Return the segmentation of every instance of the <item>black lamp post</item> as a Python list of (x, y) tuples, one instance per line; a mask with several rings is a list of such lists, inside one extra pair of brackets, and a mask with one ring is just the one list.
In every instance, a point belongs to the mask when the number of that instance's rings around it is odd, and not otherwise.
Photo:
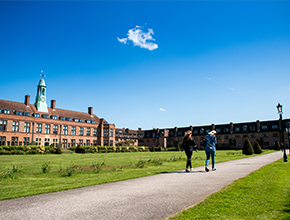
[[(290, 135), (289, 137), (290, 129), (290, 122), (287, 122), (286, 125), (288, 133), (288, 148), (289, 150), (290, 151)], [(289, 154), (290, 154), (290, 152), (289, 151)]]
[(284, 154), (283, 159), (284, 157), (284, 162), (285, 162), (289, 161), (287, 160), (286, 147), (284, 141), (284, 134), (283, 129), (282, 114), (283, 114), (282, 110), (282, 106), (279, 102), (277, 106), (276, 106), (278, 111), (280, 123), (281, 127), (280, 128), (282, 132), (281, 131), (282, 135), (282, 141), (284, 149)]

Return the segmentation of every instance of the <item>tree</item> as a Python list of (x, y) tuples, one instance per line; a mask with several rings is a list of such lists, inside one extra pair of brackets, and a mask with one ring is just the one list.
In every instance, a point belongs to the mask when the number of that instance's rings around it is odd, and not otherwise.
[(246, 137), (244, 141), (243, 152), (243, 154), (248, 155), (252, 155), (254, 152), (253, 148), (248, 138)]
[(253, 150), (254, 148), (254, 153), (257, 154), (261, 154), (262, 153), (262, 149), (258, 141), (256, 141)]

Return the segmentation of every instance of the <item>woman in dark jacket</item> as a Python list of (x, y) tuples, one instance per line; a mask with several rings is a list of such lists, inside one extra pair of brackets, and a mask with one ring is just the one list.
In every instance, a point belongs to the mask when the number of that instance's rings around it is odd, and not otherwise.
[(184, 148), (187, 158), (186, 168), (185, 170), (186, 172), (193, 171), (192, 165), (191, 163), (191, 159), (194, 149), (198, 153), (197, 146), (191, 135), (192, 135), (192, 132), (190, 131), (186, 131), (183, 140), (183, 144)]

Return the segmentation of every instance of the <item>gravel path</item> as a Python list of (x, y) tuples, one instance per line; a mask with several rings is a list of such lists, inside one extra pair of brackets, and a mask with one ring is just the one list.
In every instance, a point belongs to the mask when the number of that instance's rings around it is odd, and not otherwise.
[(217, 171), (204, 172), (204, 167), (195, 167), (193, 172), (187, 173), (183, 170), (169, 173), (156, 175), (118, 182), (87, 187), (71, 190), (28, 197), (4, 201), (0, 201), (0, 219), (6, 220), (19, 219), (23, 220), (28, 219), (36, 220), (37, 219), (50, 220), (54, 219), (59, 220), (65, 219), (69, 220), (76, 219), (104, 219), (108, 220), (121, 219), (136, 219), (140, 220), (145, 219), (165, 219), (199, 202), (209, 195), (217, 191), (236, 180), (247, 175), (265, 165), (282, 158), (282, 152), (274, 152), (274, 153), (220, 163), (217, 164)]

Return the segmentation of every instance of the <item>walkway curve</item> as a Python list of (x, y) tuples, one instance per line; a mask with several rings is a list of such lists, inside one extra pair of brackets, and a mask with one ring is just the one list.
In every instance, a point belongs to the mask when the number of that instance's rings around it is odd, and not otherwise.
[(7, 220), (18, 219), (24, 220), (29, 219), (34, 220), (41, 219), (45, 220), (100, 219), (112, 220), (117, 219), (136, 219), (140, 220), (145, 219), (165, 219), (179, 212), (184, 209), (192, 206), (223, 187), (240, 178), (245, 176), (261, 167), (280, 159), (282, 155), (280, 151), (273, 153), (220, 163), (217, 164), (217, 171), (204, 172), (204, 167), (200, 167), (194, 168), (195, 171), (188, 173), (183, 171), (179, 171), (112, 183), (92, 186), (71, 190), (45, 194), (17, 199), (0, 201), (0, 219)]

